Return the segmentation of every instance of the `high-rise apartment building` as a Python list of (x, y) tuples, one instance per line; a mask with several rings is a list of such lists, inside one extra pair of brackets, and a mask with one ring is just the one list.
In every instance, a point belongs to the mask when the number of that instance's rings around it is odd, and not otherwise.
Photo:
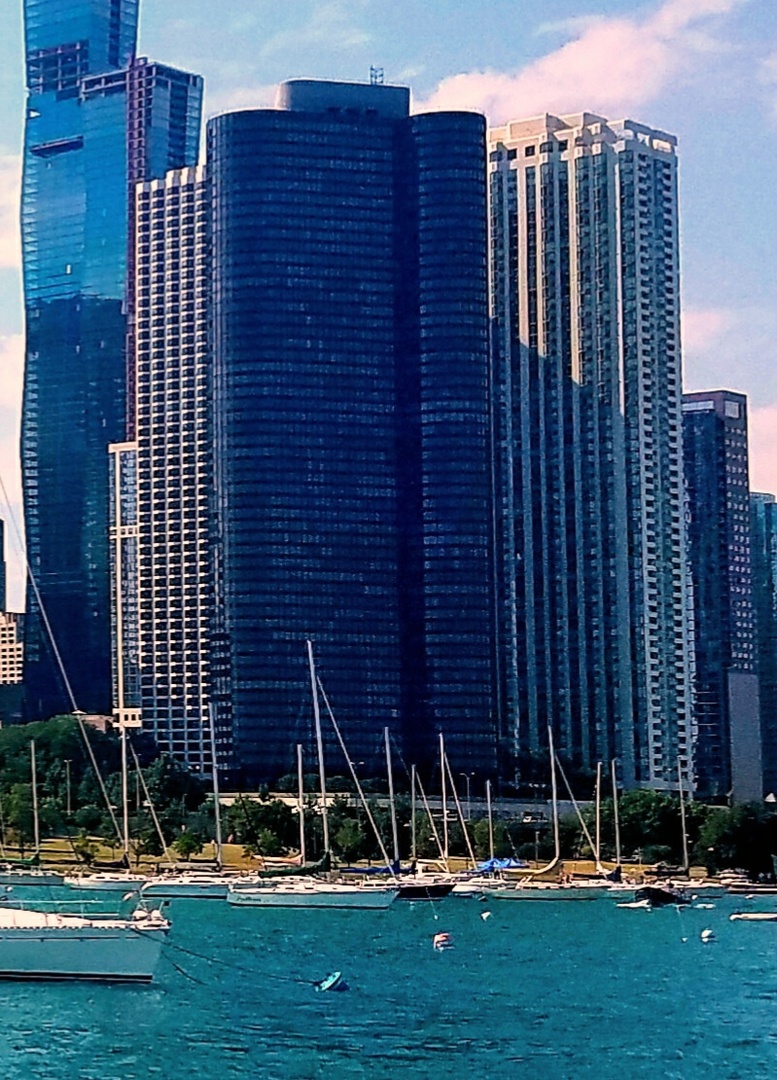
[[(113, 507), (120, 507), (122, 492), (127, 500), (121, 519), (112, 518), (117, 551), (114, 566), (124, 560), (120, 576), (114, 576), (114, 711), (136, 710), (159, 746), (202, 773), (210, 766), (212, 745), (209, 723), (210, 624), (213, 618), (209, 504), (211, 483), (210, 370), (207, 333), (209, 205), (202, 167), (171, 171), (166, 178), (139, 184), (135, 194), (134, 260), (136, 265), (133, 328), (135, 367), (135, 441), (114, 446), (112, 451), (127, 472), (122, 482), (119, 466), (114, 472), (118, 485)], [(228, 762), (228, 732), (219, 757)]]
[(0, 611), (5, 611), (7, 602), (7, 570), (5, 556), (5, 522), (0, 518)]
[(486, 777), (497, 765), (493, 689), (486, 222), (483, 118), (472, 114), (409, 115), (409, 93), (405, 88), (296, 81), (281, 87), (277, 109), (226, 114), (209, 122), (207, 167), (212, 201), (212, 324), (214, 399), (216, 594), (219, 639), (213, 671), (219, 716), (232, 728), (236, 758), (248, 777), (268, 778), (293, 768), (294, 746), (311, 726), (305, 640), (313, 639), (322, 682), (353, 758), (377, 769), (384, 724), (402, 740), (407, 761), (431, 760), (438, 730), (445, 730), (453, 762)]
[(19, 722), (21, 718), (23, 666), (23, 637), (24, 615), (6, 611), (5, 522), (0, 518), (0, 726), (10, 723)]
[(684, 539), (676, 147), (674, 137), (629, 120), (615, 123), (590, 113), (512, 122), (490, 132), (493, 365), (500, 658), (500, 688), (517, 759), (542, 752), (551, 722), (559, 749), (583, 769), (616, 756), (625, 786), (676, 787), (679, 760), (686, 785), (692, 781), (692, 647)]
[(762, 797), (759, 702), (751, 571), (748, 471), (747, 403), (744, 395), (728, 391), (690, 392), (683, 396), (684, 462), (688, 499), (688, 550), (693, 589), (695, 641), (695, 698), (696, 740), (695, 758), (697, 789), (701, 796), (744, 800)]
[[(125, 436), (127, 308), (133, 269), (127, 244), (134, 182), (196, 161), (202, 85), (199, 78), (135, 58), (138, 0), (24, 0), (27, 87), (22, 214), (25, 305), (27, 335), (22, 430), (22, 466), (28, 558), (78, 705), (89, 711), (106, 711), (110, 698), (109, 557), (108, 536), (108, 443)], [(25, 669), (28, 716), (36, 719), (70, 707), (33, 590), (28, 590)]]
[(750, 494), (751, 528), (750, 534), (753, 599), (755, 620), (757, 668), (760, 700), (763, 780), (764, 794), (777, 794), (777, 502), (774, 495), (754, 492)]

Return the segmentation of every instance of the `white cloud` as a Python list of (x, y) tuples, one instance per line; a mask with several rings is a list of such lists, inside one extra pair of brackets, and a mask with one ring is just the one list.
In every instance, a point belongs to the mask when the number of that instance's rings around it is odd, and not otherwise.
[(759, 80), (761, 85), (765, 87), (767, 96), (770, 106), (773, 119), (777, 120), (777, 50), (765, 58), (761, 63), (759, 71)]
[(6, 555), (8, 575), (8, 605), (11, 610), (22, 610), (24, 593), (24, 560), (21, 548), (21, 542), (16, 533), (23, 534), (23, 520), (19, 452), (19, 425), (23, 380), (24, 348), (22, 335), (0, 336), (0, 475), (7, 499), (0, 488), (0, 516), (6, 520)]
[(777, 309), (764, 297), (756, 303), (727, 308), (688, 308), (683, 317), (684, 382), (687, 390), (725, 388), (747, 392), (753, 407), (766, 407), (777, 401), (777, 367), (772, 361), (777, 333)]
[(512, 74), (489, 71), (463, 73), (443, 80), (428, 101), (421, 103), (424, 109), (474, 109), (484, 112), (493, 124), (546, 112), (598, 111), (610, 116), (626, 114), (656, 99), (670, 85), (687, 80), (710, 53), (726, 49), (725, 39), (715, 34), (717, 20), (748, 0), (666, 0), (648, 14), (595, 18), (573, 23), (566, 28), (577, 36), (559, 48)]
[(245, 109), (253, 109), (270, 107), (274, 104), (277, 88), (276, 84), (268, 85), (258, 84), (254, 85), (250, 84), (238, 87), (226, 87), (207, 94), (205, 103), (206, 107), (206, 116), (210, 117), (223, 112)]
[(269, 38), (259, 50), (261, 56), (266, 58), (304, 48), (324, 48), (331, 52), (339, 52), (362, 47), (372, 41), (372, 35), (359, 24), (359, 17), (366, 5), (363, 0), (328, 0), (315, 5), (311, 16), (305, 23), (294, 29), (280, 32)]
[(705, 353), (715, 346), (732, 326), (735, 320), (735, 315), (731, 310), (716, 308), (698, 308), (687, 306), (683, 309), (682, 322), (682, 332), (683, 352), (686, 357)]
[(761, 491), (777, 494), (777, 404), (764, 407), (749, 409), (749, 431), (750, 477), (751, 490)]
[(0, 155), (0, 267), (19, 267), (21, 260), (19, 218), (21, 163), (18, 156), (8, 155)]

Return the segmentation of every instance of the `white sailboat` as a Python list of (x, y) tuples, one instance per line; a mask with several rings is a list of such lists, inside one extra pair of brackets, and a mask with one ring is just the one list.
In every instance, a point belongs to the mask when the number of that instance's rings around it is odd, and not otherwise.
[(63, 884), (64, 876), (60, 873), (43, 869), (38, 865), (40, 856), (40, 843), (35, 743), (33, 739), (30, 744), (32, 805), (33, 815), (34, 855), (31, 865), (4, 863), (0, 862), (0, 886), (58, 886)]
[(158, 912), (136, 911), (132, 918), (87, 918), (79, 916), (4, 908), (0, 912), (0, 979), (35, 981), (51, 980), (60, 981), (80, 980), (118, 982), (148, 982), (152, 980), (164, 940), (171, 924)]
[[(268, 908), (287, 907), (345, 909), (385, 909), (396, 899), (398, 891), (395, 886), (378, 886), (353, 882), (339, 882), (300, 876), (256, 879), (232, 884), (228, 887), (227, 900), (230, 905), (243, 907)], [(318, 686), (311, 640), (307, 642), (307, 648), (319, 764), (319, 774), (324, 850), (330, 852), (325, 772)], [(330, 715), (342, 747), (342, 738), (330, 710)], [(359, 794), (361, 788), (346, 754)]]
[[(229, 883), (233, 878), (227, 875), (220, 869), (215, 871), (186, 869), (179, 872), (154, 875), (146, 880), (140, 890), (142, 896), (169, 899), (178, 898), (201, 899), (226, 899)], [(208, 711), (211, 742), (212, 768), (212, 783), (214, 803), (215, 838), (215, 851), (217, 867), (222, 868), (222, 839), (218, 769), (216, 754), (214, 709), (212, 702)]]
[(257, 885), (243, 886), (236, 884), (228, 887), (227, 902), (232, 906), (269, 907), (288, 907), (342, 909), (386, 909), (395, 901), (398, 890), (359, 883), (333, 882), (296, 877), (268, 879)]
[[(148, 983), (152, 979), (170, 923), (157, 911), (138, 909), (128, 918), (94, 918), (50, 912), (44, 913), (8, 905), (0, 908), (0, 978), (18, 980), (75, 980)], [(25, 559), (28, 576), (47, 629), (59, 670), (114, 826), (116, 822), (93, 751), (53, 634), (29, 560)], [(37, 810), (37, 785), (33, 746), (33, 801)], [(40, 847), (36, 812), (35, 817), (36, 849)], [(123, 792), (126, 806), (126, 778)]]
[(85, 892), (106, 892), (124, 894), (131, 892), (139, 892), (146, 880), (146, 876), (129, 872), (130, 860), (128, 795), (127, 730), (124, 724), (120, 723), (123, 828), (121, 833), (122, 849), (122, 863), (128, 869), (110, 870), (66, 876), (63, 883), (69, 887)]

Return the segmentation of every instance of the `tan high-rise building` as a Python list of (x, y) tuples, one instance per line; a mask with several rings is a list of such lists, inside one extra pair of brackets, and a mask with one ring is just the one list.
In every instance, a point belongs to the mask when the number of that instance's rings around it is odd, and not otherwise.
[(616, 756), (624, 785), (676, 788), (679, 760), (686, 782), (692, 781), (692, 618), (688, 601), (682, 461), (681, 379), (676, 139), (630, 120), (615, 123), (587, 112), (563, 117), (547, 115), (507, 124), (490, 132), (492, 303), (494, 334), (495, 453), (499, 524), (501, 686), (518, 758), (542, 753), (549, 723), (562, 753), (583, 769)]

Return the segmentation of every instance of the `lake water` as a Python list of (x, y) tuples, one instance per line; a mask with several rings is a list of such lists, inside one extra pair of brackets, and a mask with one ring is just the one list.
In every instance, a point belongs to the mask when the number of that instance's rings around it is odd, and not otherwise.
[[(217, 901), (173, 901), (170, 947), (151, 987), (0, 983), (0, 1074), (6, 1078), (68, 1080), (283, 1078), (528, 1078), (667, 1078), (716, 1080), (769, 1077), (777, 1075), (777, 924), (729, 922), (728, 913), (739, 908), (769, 910), (777, 898), (710, 900), (716, 909), (648, 912), (618, 909), (610, 897), (587, 902), (517, 902), (450, 899), (435, 905), (397, 903), (386, 912), (330, 912), (236, 909)], [(317, 993), (310, 983), (340, 969), (351, 988), (343, 993)], [(432, 950), (432, 935), (441, 929), (452, 934), (456, 947), (442, 954)], [(703, 945), (699, 933), (711, 926), (717, 940)]]

